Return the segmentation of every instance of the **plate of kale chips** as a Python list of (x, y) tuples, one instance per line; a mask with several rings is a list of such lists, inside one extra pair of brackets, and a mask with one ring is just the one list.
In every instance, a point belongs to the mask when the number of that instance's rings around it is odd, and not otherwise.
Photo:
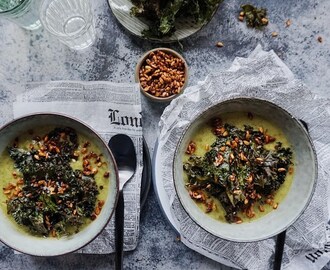
[(132, 34), (149, 40), (163, 42), (173, 42), (187, 38), (198, 31), (210, 21), (217, 10), (222, 0), (135, 0), (108, 0), (109, 5), (114, 15), (121, 24)]

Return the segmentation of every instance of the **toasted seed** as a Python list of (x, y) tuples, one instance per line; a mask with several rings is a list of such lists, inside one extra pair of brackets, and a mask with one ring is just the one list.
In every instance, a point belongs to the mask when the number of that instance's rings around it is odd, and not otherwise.
[(230, 181), (235, 181), (235, 177), (236, 178), (234, 175), (230, 175), (229, 178)]
[(258, 138), (256, 138), (254, 139), (256, 143), (260, 145), (261, 144), (262, 144), (261, 140)]
[(294, 168), (293, 167), (289, 167), (289, 172), (288, 170), (289, 174), (292, 174), (294, 170)]
[(220, 149), (220, 151), (224, 152), (226, 149), (225, 145), (224, 147), (223, 145)]
[(277, 209), (278, 207), (278, 203), (274, 203), (273, 205), (273, 209)]
[(196, 145), (195, 142), (191, 141), (190, 141), (188, 145), (185, 153), (189, 155), (193, 154), (194, 153), (196, 149)]
[(205, 145), (205, 150), (208, 151), (210, 150), (210, 145), (208, 144)]
[(24, 179), (22, 178), (20, 178), (17, 182), (17, 184), (21, 185), (22, 184), (24, 183)]
[(247, 129), (245, 136), (246, 140), (249, 140), (251, 136), (248, 130)]
[(286, 27), (289, 27), (292, 23), (291, 19), (288, 19), (285, 24), (286, 24)]
[(252, 183), (253, 179), (253, 176), (251, 175), (245, 180), (249, 183)]
[(234, 139), (231, 143), (231, 147), (234, 149), (235, 148), (237, 148), (237, 143)]
[(102, 207), (105, 203), (105, 201), (104, 200), (100, 200), (98, 203), (98, 205), (101, 209)]
[(101, 167), (102, 166), (102, 162), (98, 162), (97, 165), (97, 167)]
[(267, 25), (269, 20), (266, 18), (262, 18), (261, 21), (263, 25)]
[(261, 205), (259, 205), (259, 210), (260, 212), (264, 212), (265, 210), (263, 206)]

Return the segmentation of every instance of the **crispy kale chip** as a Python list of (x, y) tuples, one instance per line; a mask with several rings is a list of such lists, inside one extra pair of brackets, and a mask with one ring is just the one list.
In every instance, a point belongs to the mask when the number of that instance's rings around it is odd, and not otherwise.
[(152, 37), (161, 38), (165, 36), (171, 36), (176, 30), (175, 24), (177, 19), (181, 17), (190, 17), (194, 19), (197, 24), (202, 24), (211, 19), (211, 18), (217, 7), (223, 0), (153, 0), (149, 1), (143, 0), (132, 0), (132, 3), (135, 5), (130, 12), (135, 16), (145, 17), (149, 22), (149, 28), (143, 32), (143, 35), (147, 37)]
[(246, 23), (248, 27), (260, 29), (268, 24), (267, 11), (265, 8), (258, 8), (254, 6), (249, 4), (246, 4), (241, 6), (242, 10), (243, 10), (245, 19), (246, 19)]
[[(253, 217), (253, 207), (256, 203), (262, 206), (266, 200), (271, 198), (284, 182), (292, 164), (292, 158), (293, 154), (291, 149), (283, 147), (282, 143), (278, 141), (260, 128), (256, 130), (251, 127), (246, 125), (243, 129), (227, 124), (223, 124), (218, 119), (213, 127), (213, 133), (217, 136), (215, 142), (211, 145), (209, 150), (202, 156), (198, 156), (192, 153), (189, 158), (183, 165), (183, 169), (188, 177), (187, 188), (191, 197), (195, 200), (206, 204), (206, 212), (212, 211), (210, 196), (219, 200), (226, 213), (225, 218), (230, 223), (241, 222), (240, 218), (237, 216), (238, 212), (244, 213), (249, 218)], [(267, 145), (273, 143), (271, 148), (264, 147)]]
[(70, 164), (78, 147), (78, 142), (77, 133), (72, 128), (55, 128), (42, 139), (37, 139), (41, 147), (38, 149), (34, 147), (30, 149), (26, 149), (8, 146), (8, 152), (13, 161), (17, 170), (21, 173), (23, 184), (16, 195), (7, 200), (7, 211), (14, 219), (18, 224), (22, 225), (35, 235), (46, 236), (53, 234), (57, 236), (68, 235), (72, 233), (67, 230), (72, 227), (77, 232), (86, 218), (92, 218), (97, 199), (98, 191), (98, 187), (93, 176), (85, 176), (81, 170), (73, 170)]

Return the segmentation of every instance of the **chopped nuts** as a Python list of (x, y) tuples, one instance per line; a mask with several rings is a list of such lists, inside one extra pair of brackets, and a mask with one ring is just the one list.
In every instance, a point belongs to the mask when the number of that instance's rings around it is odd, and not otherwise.
[(185, 83), (185, 62), (180, 58), (170, 53), (164, 52), (166, 51), (157, 50), (150, 53), (146, 58), (140, 68), (139, 73), (139, 78), (141, 87), (145, 93), (149, 94), (156, 97), (165, 98), (175, 95), (180, 93)]

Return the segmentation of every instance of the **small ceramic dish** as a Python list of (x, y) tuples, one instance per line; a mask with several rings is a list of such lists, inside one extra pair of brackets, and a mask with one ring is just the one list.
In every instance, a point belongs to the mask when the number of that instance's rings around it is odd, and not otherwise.
[[(273, 103), (264, 100), (252, 98), (236, 98), (221, 102), (202, 112), (188, 125), (180, 139), (175, 152), (173, 164), (173, 179), (177, 195), (183, 207), (189, 216), (201, 227), (210, 233), (216, 236), (227, 240), (239, 242), (247, 242), (263, 240), (278, 234), (286, 229), (298, 219), (308, 205), (310, 201), (314, 191), (317, 179), (317, 159), (314, 147), (308, 133), (300, 121), (284, 109)], [(244, 221), (240, 224), (230, 223), (213, 218), (198, 206), (195, 200), (193, 200), (187, 189), (186, 177), (183, 168), (183, 163), (187, 148), (193, 137), (203, 125), (216, 117), (220, 117), (227, 113), (247, 113), (253, 111), (253, 115), (260, 116), (266, 121), (273, 123), (278, 127), (290, 143), (293, 154), (293, 170), (291, 186), (288, 187), (287, 193), (281, 200), (277, 206), (264, 216), (252, 220)]]
[[(0, 128), (0, 151), (2, 162), (2, 173), (8, 170), (10, 180), (3, 178), (0, 182), (0, 192), (8, 191), (8, 181), (13, 182), (20, 194), (10, 194), (1, 195), (3, 199), (0, 211), (0, 240), (10, 247), (22, 253), (38, 256), (55, 256), (69, 253), (78, 250), (93, 240), (104, 228), (108, 223), (114, 211), (117, 202), (118, 190), (118, 170), (112, 154), (106, 143), (102, 139), (94, 130), (79, 120), (64, 115), (52, 113), (38, 113), (17, 118)], [(102, 195), (102, 204), (97, 212), (96, 209), (100, 201), (97, 196), (96, 204), (91, 219), (92, 221), (78, 231), (66, 236), (52, 235), (36, 236), (22, 225), (16, 223), (12, 217), (7, 212), (8, 208), (4, 201), (19, 198), (26, 200), (30, 198), (29, 194), (36, 197), (36, 207), (43, 207), (47, 213), (43, 212), (43, 220), (38, 223), (46, 228), (50, 223), (44, 215), (57, 215), (59, 208), (55, 211), (40, 205), (41, 202), (46, 207), (62, 207), (60, 200), (65, 201), (65, 197), (61, 198), (63, 183), (65, 188), (69, 190), (76, 185), (72, 178), (68, 181), (56, 177), (46, 172), (46, 180), (38, 180), (38, 178), (27, 179), (20, 170), (14, 168), (13, 163), (4, 161), (10, 159), (6, 152), (20, 136), (31, 136), (30, 143), (26, 151), (33, 151), (38, 146), (32, 146), (33, 141), (38, 145), (42, 145), (49, 139), (38, 137), (45, 128), (53, 130), (53, 128), (72, 128), (78, 133), (78, 142), (84, 142), (74, 154), (75, 158), (74, 163), (80, 162), (84, 165), (85, 156), (92, 151), (88, 147), (93, 147), (100, 151), (99, 157), (102, 164), (98, 165), (94, 162), (95, 156), (86, 159), (93, 168), (97, 168), (98, 172), (93, 171), (93, 175), (98, 173), (102, 184), (95, 187)], [(37, 168), (50, 166), (38, 162), (48, 158), (52, 159), (55, 155), (50, 145), (42, 146), (32, 158), (36, 159)], [(84, 207), (80, 204), (81, 200), (78, 196), (70, 207), (78, 211)], [(26, 186), (19, 186), (31, 181), (31, 188), (33, 183), (43, 185), (40, 190), (33, 190)], [(81, 181), (85, 183), (95, 182), (81, 175)], [(18, 171), (19, 177), (10, 178), (12, 171)], [(62, 131), (61, 140), (68, 137)], [(71, 133), (68, 133), (72, 145), (76, 139), (71, 139)], [(77, 214), (73, 211), (69, 213), (72, 218)], [(83, 175), (88, 175), (84, 170), (80, 169)], [(82, 194), (80, 190), (72, 194)], [(16, 181), (21, 177), (21, 184)], [(26, 148), (23, 144), (18, 148)], [(27, 194), (26, 189), (33, 193)], [(58, 150), (65, 146), (58, 146)], [(46, 156), (40, 154), (46, 152)], [(53, 230), (57, 230), (54, 224)]]
[(135, 69), (135, 81), (140, 84), (141, 93), (149, 99), (156, 102), (168, 102), (180, 95), (184, 90), (188, 82), (188, 67), (186, 61), (180, 54), (173, 50), (168, 48), (155, 48), (145, 53), (139, 60)]

